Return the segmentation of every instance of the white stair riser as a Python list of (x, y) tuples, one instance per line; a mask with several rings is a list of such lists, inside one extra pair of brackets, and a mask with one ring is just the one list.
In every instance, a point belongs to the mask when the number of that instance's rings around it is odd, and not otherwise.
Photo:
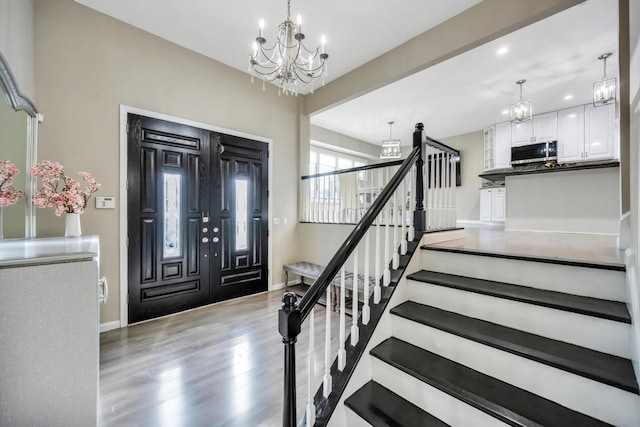
[(420, 244), (422, 245), (426, 245), (445, 242), (446, 241), (456, 240), (460, 239), (465, 238), (466, 234), (464, 229), (460, 229), (458, 230), (454, 230), (443, 232), (427, 233), (423, 234)]
[(415, 405), (448, 424), (452, 426), (498, 427), (503, 427), (507, 425), (499, 420), (451, 396), (376, 358), (372, 356), (372, 375), (374, 380)]
[(637, 410), (638, 396), (614, 387), (504, 351), (399, 317), (395, 315), (392, 324), (393, 336), (436, 354), (469, 367), (475, 370), (556, 402), (566, 407), (618, 426), (638, 426)]
[(622, 357), (631, 358), (629, 343), (631, 335), (631, 328), (629, 324), (510, 300), (409, 280), (409, 296), (410, 300), (467, 316), (480, 319), (538, 335), (566, 342)]
[(427, 250), (421, 250), (422, 268), (428, 270), (520, 285), (616, 301), (625, 302), (624, 272), (616, 271), (519, 260)]
[(346, 420), (346, 426), (353, 427), (371, 427), (371, 424), (370, 424), (354, 412), (349, 408), (345, 406)]

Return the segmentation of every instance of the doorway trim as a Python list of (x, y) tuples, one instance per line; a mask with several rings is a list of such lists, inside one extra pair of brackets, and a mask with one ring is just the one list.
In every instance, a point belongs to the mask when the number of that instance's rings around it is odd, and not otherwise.
[[(268, 187), (269, 195), (273, 194), (273, 163), (273, 139), (228, 129), (210, 124), (195, 121), (126, 105), (120, 103), (119, 144), (120, 153), (119, 158), (119, 196), (120, 200), (119, 219), (119, 261), (120, 265), (119, 274), (120, 285), (119, 287), (120, 319), (118, 323), (120, 328), (128, 326), (128, 308), (127, 304), (128, 284), (127, 234), (128, 225), (127, 194), (126, 186), (128, 161), (127, 152), (127, 131), (126, 126), (128, 113), (131, 113), (199, 128), (267, 143), (268, 157)], [(268, 290), (272, 290), (272, 217), (273, 213), (272, 198), (268, 196)], [(106, 325), (109, 325), (117, 322), (110, 322)]]

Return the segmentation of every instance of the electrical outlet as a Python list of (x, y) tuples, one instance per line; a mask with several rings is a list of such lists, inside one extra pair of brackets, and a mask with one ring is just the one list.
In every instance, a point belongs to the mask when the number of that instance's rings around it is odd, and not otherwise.
[(273, 218), (273, 224), (276, 225), (280, 225), (280, 218)]

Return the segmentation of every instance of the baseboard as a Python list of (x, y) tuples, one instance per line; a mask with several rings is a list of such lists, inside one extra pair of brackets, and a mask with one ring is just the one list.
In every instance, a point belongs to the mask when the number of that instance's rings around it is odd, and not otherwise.
[(523, 229), (516, 229), (508, 228), (510, 229), (505, 228), (505, 231), (530, 232), (533, 233), (561, 234), (570, 234), (587, 235), (610, 236), (617, 236), (617, 234), (613, 233), (596, 232), (576, 231), (551, 230), (545, 230)]
[(481, 228), (502, 229), (505, 227), (505, 222), (490, 222), (474, 220), (458, 220), (456, 224), (460, 227), (475, 228)]
[[(280, 282), (282, 283), (275, 284), (270, 287), (269, 291), (271, 291), (283, 289), (285, 288), (285, 284), (284, 282)], [(297, 280), (290, 280), (287, 286), (294, 285), (298, 284), (300, 282)]]
[(120, 321), (110, 321), (112, 322), (101, 323), (99, 328), (100, 332), (100, 333), (105, 332), (116, 329), (121, 328)]

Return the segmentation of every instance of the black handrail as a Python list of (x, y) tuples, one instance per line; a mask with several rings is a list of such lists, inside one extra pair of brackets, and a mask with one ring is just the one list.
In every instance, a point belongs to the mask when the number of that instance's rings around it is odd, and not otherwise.
[(328, 172), (321, 173), (310, 175), (305, 175), (301, 177), (301, 180), (305, 180), (315, 178), (327, 176), (336, 175), (353, 172), (357, 172), (388, 167), (401, 165), (403, 162), (403, 160), (395, 160), (397, 161), (383, 162), (377, 163), (369, 165), (362, 166), (344, 169), (340, 169)]
[(425, 143), (428, 145), (438, 149), (447, 153), (452, 154), (456, 156), (460, 156), (460, 151), (453, 148), (447, 145), (428, 136), (425, 136)]
[(415, 164), (420, 154), (420, 148), (414, 148), (410, 155), (405, 160), (365, 214), (338, 250), (326, 267), (305, 293), (297, 306), (301, 314), (301, 319), (303, 322), (329, 286), (340, 269), (357, 246), (393, 194), (407, 174)]

